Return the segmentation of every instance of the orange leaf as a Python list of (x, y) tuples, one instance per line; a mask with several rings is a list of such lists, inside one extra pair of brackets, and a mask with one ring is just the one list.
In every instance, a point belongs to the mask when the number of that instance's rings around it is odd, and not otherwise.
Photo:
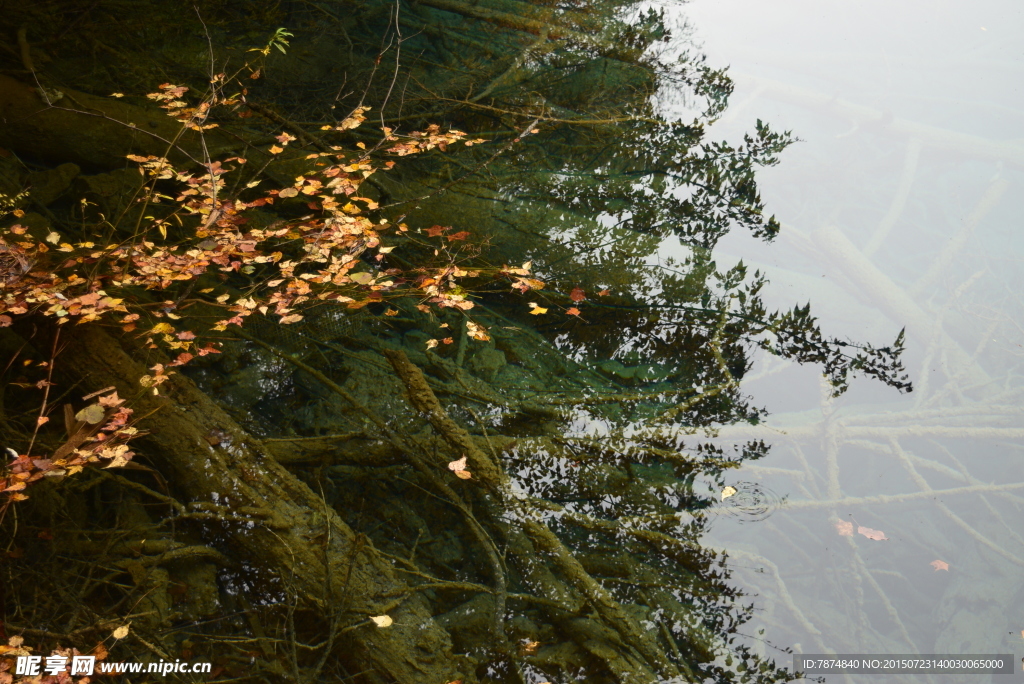
[(49, 417), (43, 416), (41, 416), (37, 418), (37, 427), (43, 425), (49, 421)]
[(949, 564), (941, 560), (936, 559), (929, 564), (934, 568), (935, 571), (941, 571), (939, 570), (948, 571), (949, 569)]
[(598, 296), (608, 296), (610, 293), (608, 289), (607, 289), (597, 292)]
[(435, 225), (430, 228), (426, 229), (426, 232), (429, 237), (436, 237), (441, 235), (445, 231), (449, 228)]
[(586, 299), (585, 291), (578, 287), (574, 287), (569, 296), (574, 303), (578, 303)]
[(576, 307), (572, 307), (568, 309), (567, 308), (566, 313), (569, 315), (575, 316), (579, 316), (581, 312)]

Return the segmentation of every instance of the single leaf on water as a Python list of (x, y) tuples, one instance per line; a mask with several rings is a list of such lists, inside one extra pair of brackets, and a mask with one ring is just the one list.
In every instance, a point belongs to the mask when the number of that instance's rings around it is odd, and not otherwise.
[(857, 531), (860, 534), (870, 539), (878, 541), (886, 540), (890, 539), (882, 531), (860, 526), (858, 526)]
[(393, 624), (393, 620), (390, 616), (386, 615), (379, 616), (373, 616), (369, 619), (374, 622), (379, 628), (385, 628), (390, 626)]
[(853, 536), (854, 534), (853, 523), (848, 521), (839, 521), (835, 523), (835, 527), (839, 535), (844, 536)]
[(453, 472), (458, 478), (466, 480), (471, 479), (472, 476), (469, 470), (458, 470)]
[(574, 303), (578, 303), (586, 299), (585, 291), (582, 288), (576, 287), (570, 292), (570, 298)]
[(105, 409), (99, 404), (93, 404), (81, 410), (75, 414), (75, 419), (78, 421), (94, 425), (100, 422), (105, 417)]
[(453, 471), (461, 471), (466, 469), (467, 461), (467, 457), (462, 457), (462, 458), (451, 462), (448, 464), (448, 468)]
[(734, 496), (739, 492), (736, 488), (732, 486), (726, 486), (721, 493), (721, 500), (723, 501), (730, 497)]
[[(939, 570), (948, 571), (949, 569), (949, 564), (944, 561), (936, 559), (929, 564), (934, 568), (935, 571), (941, 571)], [(1021, 634), (1024, 635), (1024, 633)]]
[(113, 638), (120, 640), (128, 636), (129, 632), (130, 623), (117, 628), (112, 632)]

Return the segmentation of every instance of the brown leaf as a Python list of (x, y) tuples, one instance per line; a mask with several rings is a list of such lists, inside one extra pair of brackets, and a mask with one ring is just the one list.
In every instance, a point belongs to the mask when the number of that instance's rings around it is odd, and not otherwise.
[(578, 287), (574, 287), (569, 296), (574, 303), (578, 303), (586, 299), (585, 291)]

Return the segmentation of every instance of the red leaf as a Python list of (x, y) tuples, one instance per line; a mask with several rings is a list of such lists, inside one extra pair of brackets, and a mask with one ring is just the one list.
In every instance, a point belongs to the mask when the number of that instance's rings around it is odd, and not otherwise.
[(462, 231), (460, 232), (446, 236), (450, 241), (465, 240), (470, 236), (470, 232), (466, 231)]
[(177, 338), (180, 340), (193, 340), (197, 336), (193, 332), (189, 331), (182, 331), (177, 334)]
[(444, 227), (437, 225), (435, 225), (430, 228), (426, 229), (426, 234), (430, 237), (436, 237), (441, 235), (450, 228)]
[(570, 294), (570, 298), (574, 303), (578, 303), (586, 299), (585, 291), (578, 287), (574, 287)]

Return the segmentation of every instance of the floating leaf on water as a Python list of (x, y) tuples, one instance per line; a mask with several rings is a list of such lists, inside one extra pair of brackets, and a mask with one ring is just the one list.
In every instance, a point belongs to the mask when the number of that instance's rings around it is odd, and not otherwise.
[(130, 623), (117, 628), (112, 632), (113, 638), (118, 640), (123, 639), (128, 636), (130, 629)]
[(453, 471), (458, 471), (465, 470), (467, 463), (467, 457), (462, 457), (462, 458), (451, 462), (448, 464), (448, 468)]
[(839, 521), (835, 523), (835, 527), (839, 535), (844, 536), (848, 536), (852, 537), (854, 534), (854, 527), (852, 522), (848, 521)]
[(721, 500), (723, 501), (731, 497), (736, 495), (738, 491), (735, 487), (731, 486), (726, 486), (721, 493)]
[(858, 526), (857, 531), (860, 534), (870, 539), (878, 541), (889, 540), (885, 533), (881, 531), (861, 526)]
[[(935, 571), (941, 571), (939, 570), (948, 571), (949, 569), (949, 564), (944, 561), (936, 559), (929, 564), (934, 568)], [(1024, 632), (1022, 632), (1022, 636), (1024, 636)]]
[(88, 406), (75, 414), (75, 419), (78, 421), (94, 425), (102, 421), (106, 413), (104, 408), (99, 403)]
[(385, 628), (390, 626), (393, 624), (393, 620), (390, 616), (386, 615), (379, 616), (373, 616), (369, 619), (374, 622), (379, 628)]

